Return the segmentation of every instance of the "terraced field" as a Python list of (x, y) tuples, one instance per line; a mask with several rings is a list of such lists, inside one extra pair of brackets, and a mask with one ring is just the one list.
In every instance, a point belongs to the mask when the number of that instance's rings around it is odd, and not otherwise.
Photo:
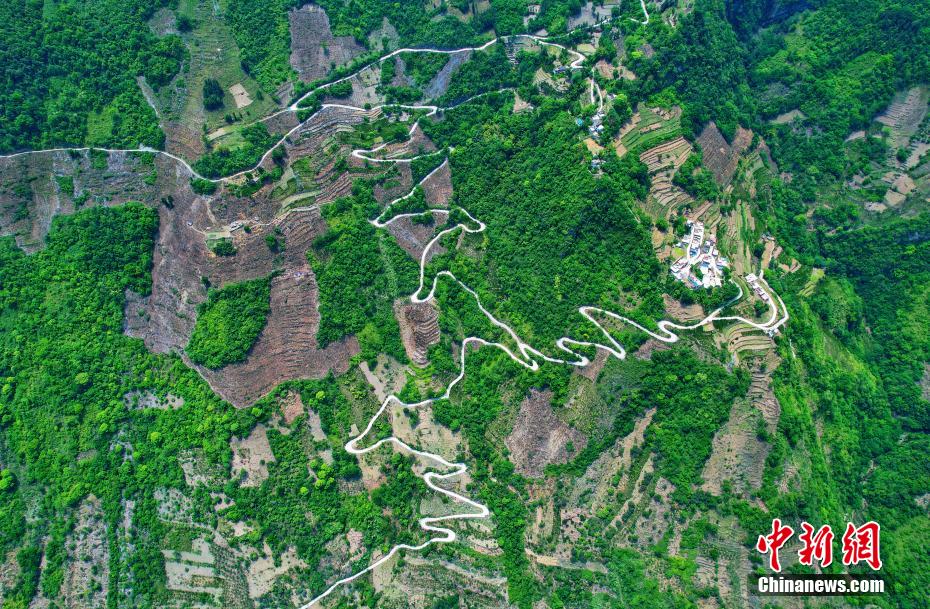
[(658, 108), (650, 108), (641, 103), (630, 122), (622, 128), (618, 140), (614, 143), (620, 156), (631, 152), (637, 154), (666, 142), (673, 140), (681, 135), (681, 126), (680, 121), (681, 109), (676, 107), (669, 110)]
[(774, 342), (772, 338), (759, 332), (748, 324), (741, 322), (732, 324), (723, 330), (723, 338), (728, 350), (734, 357), (737, 362), (742, 358), (761, 352), (766, 353), (774, 350)]
[(669, 218), (673, 210), (689, 206), (693, 203), (693, 198), (671, 182), (675, 174), (688, 158), (693, 150), (689, 142), (680, 136), (674, 139), (649, 149), (639, 155), (640, 160), (645, 163), (649, 171), (651, 180), (650, 196), (647, 201), (646, 210), (655, 218)]

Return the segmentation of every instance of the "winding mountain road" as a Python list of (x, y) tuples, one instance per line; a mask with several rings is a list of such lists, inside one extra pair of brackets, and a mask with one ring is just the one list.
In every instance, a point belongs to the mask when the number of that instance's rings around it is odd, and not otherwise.
[[(743, 289), (737, 282), (739, 293), (734, 299), (693, 324), (681, 324), (668, 320), (657, 321), (658, 331), (652, 331), (633, 320), (608, 310), (590, 306), (579, 307), (578, 312), (601, 331), (606, 342), (581, 341), (568, 337), (558, 338), (555, 346), (574, 357), (565, 359), (548, 356), (521, 339), (509, 325), (498, 319), (483, 305), (478, 294), (448, 271), (440, 271), (434, 276), (429, 292), (423, 295), (426, 284), (425, 270), (430, 250), (446, 235), (459, 231), (472, 234), (484, 232), (487, 226), (460, 207), (472, 225), (460, 223), (439, 232), (428, 242), (419, 259), (419, 285), (410, 298), (413, 303), (433, 301), (440, 277), (450, 279), (471, 296), (479, 309), (492, 325), (502, 330), (516, 344), (516, 352), (503, 343), (489, 341), (475, 335), (464, 339), (460, 349), (458, 374), (449, 384), (441, 396), (408, 404), (395, 395), (388, 396), (362, 432), (345, 444), (345, 451), (357, 456), (373, 451), (389, 443), (400, 451), (438, 465), (444, 473), (428, 471), (422, 476), (428, 488), (466, 507), (467, 511), (444, 516), (422, 518), (417, 521), (423, 531), (438, 534), (418, 545), (400, 544), (359, 572), (339, 580), (299, 609), (315, 607), (338, 588), (372, 571), (402, 550), (419, 551), (432, 544), (449, 543), (457, 540), (457, 533), (440, 523), (483, 518), (491, 515), (487, 506), (437, 484), (461, 475), (467, 471), (467, 466), (460, 462), (452, 463), (438, 455), (417, 449), (392, 436), (360, 449), (360, 444), (371, 432), (376, 422), (392, 403), (410, 409), (427, 407), (438, 401), (448, 399), (453, 389), (465, 376), (467, 354), (471, 345), (495, 347), (506, 353), (513, 361), (530, 370), (539, 370), (539, 360), (551, 363), (583, 367), (591, 363), (589, 358), (570, 347), (587, 347), (604, 350), (617, 359), (625, 359), (627, 351), (596, 318), (601, 315), (629, 325), (664, 343), (676, 343), (680, 338), (674, 331), (690, 331), (715, 321), (735, 321), (745, 323), (758, 330), (772, 334), (789, 320), (789, 314), (780, 296), (769, 287), (760, 273), (759, 280), (769, 295), (769, 317), (765, 322), (759, 322), (739, 316), (722, 316), (724, 309), (743, 297)], [(377, 218), (370, 221), (376, 228), (385, 228), (398, 219), (430, 215), (450, 215), (447, 209), (432, 209), (420, 212), (404, 213), (384, 219), (395, 204), (408, 198), (437, 171), (448, 163), (447, 159), (405, 194), (391, 201)], [(361, 153), (374, 151), (352, 151)]]
[[(258, 123), (262, 123), (287, 113), (297, 113), (301, 102), (313, 95), (335, 85), (352, 79), (373, 64), (379, 64), (402, 53), (454, 54), (464, 52), (482, 51), (497, 43), (520, 38), (532, 40), (542, 45), (556, 47), (576, 57), (569, 66), (572, 69), (580, 68), (586, 57), (580, 53), (557, 43), (547, 41), (550, 37), (544, 37), (527, 34), (516, 34), (507, 36), (496, 37), (479, 46), (465, 47), (455, 49), (425, 48), (403, 48), (392, 51), (369, 64), (344, 77), (319, 86), (307, 92), (288, 106), (260, 119), (239, 126), (243, 128)], [(327, 108), (344, 108), (362, 112), (363, 108), (342, 104), (323, 104), (319, 109), (288, 131), (266, 150), (254, 166), (224, 177), (209, 178), (198, 173), (186, 159), (172, 153), (141, 145), (137, 148), (61, 147), (37, 150), (32, 150), (0, 155), (1, 160), (46, 153), (75, 151), (86, 152), (92, 149), (102, 150), (108, 153), (120, 153), (147, 152), (161, 155), (171, 159), (182, 165), (191, 176), (215, 183), (223, 183), (236, 180), (254, 171), (263, 165), (276, 148), (280, 146), (290, 137), (321, 111)], [(487, 93), (485, 93), (445, 108), (434, 105), (413, 105), (381, 104), (370, 109), (375, 110), (387, 107), (401, 107), (414, 110), (423, 109), (428, 111), (428, 116), (442, 110), (448, 110)]]
[[(418, 449), (393, 436), (362, 446), (378, 420), (392, 404), (411, 409), (428, 407), (438, 401), (448, 399), (453, 389), (465, 376), (467, 355), (471, 346), (499, 348), (521, 366), (534, 371), (539, 369), (540, 361), (582, 367), (590, 364), (590, 359), (575, 349), (584, 347), (604, 350), (613, 357), (625, 359), (627, 351), (598, 320), (605, 317), (634, 327), (660, 342), (673, 343), (680, 339), (676, 331), (690, 331), (715, 321), (737, 321), (771, 334), (790, 319), (783, 301), (760, 276), (759, 280), (771, 297), (769, 301), (770, 315), (766, 321), (759, 322), (738, 316), (723, 316), (722, 312), (730, 303), (713, 311), (702, 320), (687, 325), (667, 320), (657, 322), (657, 331), (650, 330), (631, 319), (602, 308), (590, 306), (579, 307), (578, 312), (600, 330), (603, 336), (603, 342), (582, 341), (565, 336), (556, 341), (556, 346), (571, 358), (558, 358), (547, 355), (523, 340), (509, 325), (498, 319), (485, 307), (477, 293), (448, 271), (440, 271), (433, 278), (426, 294), (426, 265), (429, 253), (444, 236), (458, 231), (475, 234), (486, 230), (486, 225), (462, 208), (470, 223), (462, 222), (438, 232), (423, 250), (419, 263), (419, 285), (409, 299), (416, 304), (433, 300), (440, 279), (450, 279), (470, 295), (483, 315), (512, 341), (516, 348), (471, 335), (462, 341), (459, 356), (459, 371), (440, 397), (407, 404), (395, 395), (388, 396), (360, 433), (345, 444), (345, 450), (352, 455), (364, 455), (390, 443), (400, 451), (430, 463), (440, 471), (426, 471), (422, 476), (428, 488), (463, 506), (465, 511), (444, 516), (422, 517), (418, 521), (421, 530), (434, 535), (418, 545), (399, 544), (365, 568), (332, 584), (300, 609), (315, 607), (340, 587), (369, 573), (402, 551), (419, 551), (433, 544), (448, 543), (457, 540), (457, 532), (441, 524), (489, 517), (487, 506), (440, 485), (467, 472), (466, 464), (447, 460), (439, 455)], [(586, 58), (582, 54), (539, 36), (515, 35), (495, 38), (480, 46), (456, 49), (412, 48), (397, 49), (378, 59), (377, 64), (402, 53), (434, 53), (451, 54), (468, 51), (481, 51), (500, 41), (522, 38), (566, 51), (575, 57), (569, 68), (579, 69)], [(149, 152), (159, 154), (176, 161), (194, 177), (220, 183), (237, 179), (261, 166), (272, 152), (306, 124), (315, 113), (289, 131), (265, 152), (255, 167), (222, 178), (207, 178), (197, 173), (186, 160), (174, 154), (142, 146), (134, 149), (101, 149), (111, 153)], [(377, 228), (384, 228), (400, 218), (451, 214), (447, 209), (432, 209), (421, 212), (399, 214), (384, 220), (393, 205), (409, 197), (434, 173), (448, 163), (448, 158), (411, 189), (409, 193), (390, 202), (383, 213), (370, 222)], [(317, 92), (357, 76), (363, 68), (352, 74), (312, 90), (285, 108), (256, 122), (263, 122), (285, 113), (298, 112), (300, 102)], [(357, 158), (376, 163), (408, 163), (418, 157), (397, 159), (373, 157), (383, 146), (369, 150), (353, 150), (351, 154)], [(415, 111), (425, 110), (428, 117), (456, 106), (382, 104), (372, 109), (381, 109), (389, 105)], [(49, 152), (90, 151), (89, 147), (28, 151), (0, 156), (4, 159)], [(324, 104), (318, 112), (326, 108), (364, 109), (344, 104)], [(650, 17), (644, 0), (640, 0), (645, 19), (637, 23), (648, 24)], [(598, 86), (597, 92), (603, 105), (603, 95)], [(591, 96), (594, 103), (594, 85), (592, 81)], [(741, 289), (735, 301), (743, 296)], [(419, 124), (415, 122), (410, 134)], [(470, 102), (471, 98), (456, 105)]]

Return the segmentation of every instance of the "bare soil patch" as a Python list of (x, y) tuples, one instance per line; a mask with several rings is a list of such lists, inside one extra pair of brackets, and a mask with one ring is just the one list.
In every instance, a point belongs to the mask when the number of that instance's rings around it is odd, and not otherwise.
[[(146, 184), (143, 179), (153, 168), (139, 155), (127, 153), (111, 153), (96, 163), (86, 151), (72, 153), (57, 151), (0, 159), (0, 236), (13, 235), (18, 246), (30, 253), (42, 247), (55, 215), (75, 213), (79, 206), (75, 201), (87, 195), (83, 208), (97, 205), (118, 206), (130, 201), (158, 201), (159, 185)], [(71, 178), (74, 189), (67, 193), (56, 178)]]
[(196, 130), (181, 122), (170, 120), (164, 120), (161, 124), (162, 128), (166, 135), (166, 140), (165, 149), (183, 158), (190, 159), (196, 159), (203, 155), (206, 151), (201, 135)]
[(290, 275), (281, 274), (271, 280), (271, 312), (267, 323), (245, 362), (230, 365), (216, 371), (199, 368), (201, 373), (218, 393), (236, 405), (247, 405), (260, 397), (285, 380), (300, 378), (321, 378), (330, 372), (340, 374), (348, 370), (348, 361), (359, 349), (354, 336), (332, 343), (322, 350), (318, 349), (315, 336), (319, 323), (318, 292), (312, 272), (308, 265), (293, 271)]
[(591, 26), (610, 17), (612, 7), (608, 5), (604, 6), (600, 5), (596, 6), (590, 1), (582, 5), (581, 11), (577, 14), (569, 17), (568, 26), (569, 30), (584, 26)]
[[(672, 140), (654, 147), (640, 154), (640, 160), (647, 165), (651, 178), (651, 182), (648, 209), (657, 217), (669, 217), (674, 210), (692, 205), (693, 201), (692, 197), (673, 183), (674, 175), (687, 160), (692, 152), (692, 145), (681, 136)], [(665, 235), (660, 233), (661, 242), (665, 240)], [(618, 150), (624, 146), (618, 141)], [(657, 128), (662, 123), (653, 123)]]
[(383, 354), (379, 354), (374, 369), (370, 368), (367, 362), (361, 362), (360, 368), (366, 380), (371, 385), (377, 400), (381, 404), (391, 394), (398, 394), (403, 388), (408, 379), (404, 366), (392, 358)]
[(413, 363), (419, 366), (424, 366), (428, 364), (428, 348), (440, 341), (440, 329), (438, 323), (438, 311), (430, 302), (414, 303), (408, 303), (396, 302), (394, 308), (395, 315), (400, 326), (402, 342), (409, 357)]
[[(526, 476), (535, 478), (543, 475), (545, 466), (551, 463), (564, 463), (574, 454), (586, 446), (587, 438), (580, 432), (570, 427), (557, 417), (551, 405), (552, 391), (538, 391), (533, 389), (521, 403), (512, 432), (505, 442), (511, 453), (511, 458), (518, 472)], [(573, 453), (568, 450), (569, 442), (573, 445)]]
[[(425, 248), (435, 236), (445, 219), (445, 215), (434, 215), (433, 222), (425, 224), (414, 222), (412, 218), (408, 217), (398, 219), (392, 222), (386, 229), (395, 239), (398, 245), (415, 260), (420, 261)], [(446, 252), (445, 248), (437, 244), (432, 247), (426, 259), (427, 264), (435, 256)]]
[(289, 391), (281, 401), (281, 406), (282, 416), (285, 424), (290, 425), (298, 417), (304, 413), (305, 408), (302, 402), (300, 394), (294, 391)]
[[(417, 124), (412, 130), (409, 138), (401, 142), (389, 144), (377, 152), (372, 158), (391, 159), (406, 159), (436, 152), (436, 148), (432, 141), (426, 136), (421, 127)], [(405, 118), (401, 116), (401, 121)]]
[(109, 585), (109, 549), (107, 541), (107, 528), (101, 502), (91, 495), (81, 503), (77, 512), (77, 523), (69, 535), (65, 545), (68, 554), (66, 571), (61, 590), (61, 598), (65, 607), (76, 609), (94, 609), (105, 606)]
[(648, 548), (660, 542), (668, 530), (674, 525), (673, 518), (671, 494), (675, 489), (674, 485), (664, 478), (659, 477), (651, 494), (639, 507), (643, 510), (643, 514), (637, 519), (634, 529), (636, 537), (636, 544), (642, 548)]
[(375, 587), (381, 595), (380, 604), (386, 607), (403, 607), (411, 609), (428, 609), (452, 590), (468, 600), (468, 607), (484, 609), (508, 607), (506, 579), (498, 573), (488, 571), (486, 565), (476, 564), (459, 556), (453, 560), (444, 558), (437, 553), (426, 558), (414, 552), (404, 556), (402, 561), (389, 561), (372, 575)]
[[(285, 246), (283, 270), (271, 281), (271, 311), (266, 325), (245, 361), (216, 370), (197, 368), (220, 395), (238, 406), (248, 405), (279, 383), (292, 378), (320, 378), (331, 370), (341, 372), (347, 369), (348, 359), (357, 348), (352, 339), (331, 344), (324, 351), (317, 348), (315, 336), (319, 321), (316, 281), (303, 254), (314, 238), (326, 229), (317, 210), (291, 213), (281, 225)], [(209, 225), (212, 214), (198, 198), (180, 214), (161, 208), (162, 221), (155, 253), (152, 295), (143, 299), (132, 297), (127, 303), (126, 330), (128, 334), (141, 337), (152, 350), (159, 352), (183, 349), (191, 333), (196, 316), (196, 306), (207, 296), (202, 276), (214, 287), (271, 273), (274, 260), (264, 242), (264, 234), (272, 231), (270, 227), (247, 234), (240, 230), (232, 237), (239, 252), (230, 258), (217, 257), (210, 252), (204, 239), (192, 232), (188, 222), (196, 226)], [(188, 213), (194, 219), (184, 221)]]
[(313, 4), (308, 4), (298, 9), (290, 11), (289, 16), (291, 39), (290, 65), (300, 74), (301, 81), (309, 82), (327, 75), (332, 68), (344, 65), (363, 52), (364, 48), (350, 36), (333, 37), (328, 16), (322, 8)]
[(211, 596), (218, 603), (223, 594), (223, 583), (217, 572), (216, 559), (209, 542), (202, 538), (193, 541), (193, 551), (188, 552), (184, 551), (179, 552), (168, 550), (164, 550), (167, 587), (170, 591), (182, 594), (199, 594)]
[(156, 36), (163, 37), (168, 35), (177, 33), (176, 27), (176, 19), (174, 14), (169, 8), (159, 8), (148, 21), (148, 26)]
[(720, 495), (723, 481), (728, 479), (733, 485), (735, 493), (749, 492), (760, 487), (766, 458), (770, 447), (756, 436), (761, 414), (750, 406), (747, 400), (736, 400), (733, 405), (727, 423), (715, 434), (711, 456), (706, 463), (702, 475), (704, 482), (701, 489), (715, 495)]
[(193, 524), (193, 503), (191, 499), (179, 490), (174, 488), (160, 488), (155, 490), (153, 494), (157, 504), (158, 518), (166, 522), (188, 524)]
[(424, 87), (424, 99), (435, 99), (445, 94), (454, 74), (472, 55), (472, 51), (464, 51), (455, 53), (449, 55), (449, 60), (430, 82)]
[(169, 393), (163, 399), (151, 392), (133, 391), (124, 395), (123, 400), (129, 408), (136, 409), (145, 409), (174, 410), (184, 405), (184, 399)]
[(255, 560), (249, 565), (247, 575), (248, 591), (250, 599), (257, 599), (270, 591), (276, 580), (294, 568), (306, 568), (306, 564), (297, 557), (295, 548), (290, 548), (276, 560), (272, 558), (270, 550), (266, 544), (265, 555)]
[(701, 304), (694, 303), (687, 305), (664, 294), (663, 298), (667, 314), (673, 318), (685, 322), (689, 322), (703, 319), (706, 315)]
[(453, 190), (451, 175), (451, 169), (449, 164), (446, 160), (424, 180), (421, 185), (428, 204), (432, 207), (446, 208), (452, 196)]
[(274, 462), (275, 458), (270, 446), (265, 425), (258, 424), (245, 439), (236, 438), (230, 439), (230, 448), (233, 454), (231, 467), (233, 478), (238, 478), (245, 473), (240, 486), (247, 487), (256, 487), (269, 477), (268, 464)]
[(237, 109), (241, 109), (250, 105), (253, 101), (245, 87), (240, 83), (236, 83), (230, 87), (230, 92), (233, 97)]
[(653, 339), (649, 339), (636, 350), (633, 355), (638, 359), (645, 360), (649, 360), (654, 352), (661, 351), (665, 351), (671, 348), (667, 343)]
[(0, 597), (3, 597), (7, 590), (11, 590), (15, 586), (20, 574), (21, 569), (16, 558), (17, 550), (13, 549), (6, 553), (0, 566)]
[(930, 91), (925, 87), (913, 87), (907, 91), (896, 94), (892, 102), (886, 110), (876, 118), (877, 122), (892, 128), (892, 148), (907, 146), (910, 138), (915, 132), (928, 111), (928, 99), (930, 99)]
[(736, 170), (740, 156), (748, 149), (752, 141), (752, 131), (738, 127), (732, 144), (728, 144), (714, 122), (710, 122), (704, 129), (698, 139), (703, 155), (703, 162), (706, 168), (712, 172), (719, 185), (723, 186), (728, 185)]
[(780, 114), (770, 121), (774, 124), (788, 124), (792, 122), (796, 119), (800, 120), (804, 120), (806, 117), (803, 112), (798, 109), (796, 109)]
[(414, 409), (402, 407), (396, 404), (391, 407), (391, 420), (393, 433), (397, 438), (411, 446), (436, 454), (440, 455), (448, 460), (454, 460), (462, 445), (461, 438), (455, 434), (448, 428), (435, 422), (433, 416), (431, 408), (427, 406)]
[[(586, 500), (593, 510), (606, 503), (614, 502), (617, 491), (628, 491), (631, 483), (630, 472), (634, 458), (633, 452), (643, 445), (646, 429), (650, 425), (656, 409), (651, 409), (635, 422), (633, 431), (625, 437), (618, 439), (615, 444), (596, 459), (581, 478), (577, 480), (572, 491), (573, 502), (582, 501), (582, 496), (594, 497)], [(614, 483), (619, 474), (619, 481)]]
[(519, 95), (515, 93), (515, 96), (513, 110), (514, 113), (519, 113), (519, 112), (532, 109), (534, 107), (529, 102), (522, 99)]
[(588, 365), (577, 369), (576, 372), (594, 383), (596, 381), (610, 356), (606, 350), (602, 349), (598, 349), (594, 357)]

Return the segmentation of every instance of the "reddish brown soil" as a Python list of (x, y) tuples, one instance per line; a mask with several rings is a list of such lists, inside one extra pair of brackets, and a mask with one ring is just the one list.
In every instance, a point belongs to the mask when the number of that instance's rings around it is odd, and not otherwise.
[(401, 330), (401, 338), (408, 356), (416, 365), (425, 366), (429, 362), (427, 354), (429, 347), (439, 342), (440, 332), (438, 324), (438, 311), (430, 302), (416, 303), (407, 303), (395, 302), (394, 311)]
[[(249, 197), (235, 197), (227, 186), (210, 197), (196, 195), (190, 188), (188, 170), (172, 159), (156, 154), (153, 164), (144, 164), (141, 154), (109, 153), (104, 169), (94, 169), (88, 153), (50, 152), (0, 160), (0, 235), (14, 235), (19, 245), (31, 252), (41, 247), (55, 215), (75, 213), (74, 197), (89, 193), (85, 206), (122, 204), (138, 200), (158, 210), (159, 228), (153, 259), (152, 290), (146, 298), (127, 294), (125, 333), (142, 339), (154, 353), (183, 352), (195, 324), (198, 305), (206, 299), (207, 288), (274, 274), (271, 289), (271, 310), (267, 324), (245, 361), (214, 371), (197, 368), (218, 394), (238, 406), (247, 406), (280, 383), (294, 378), (315, 378), (345, 372), (359, 345), (351, 337), (319, 350), (315, 336), (319, 321), (316, 281), (305, 256), (315, 239), (327, 230), (318, 206), (282, 215), (279, 202), (270, 197), (275, 184), (268, 184)], [(330, 107), (317, 114), (285, 143), (288, 159), (327, 157), (314, 178), (320, 192), (316, 204), (323, 204), (350, 193), (352, 176), (390, 171), (391, 165), (365, 166), (351, 161), (348, 171), (335, 161), (348, 155), (349, 147), (336, 136), (364, 120), (375, 118), (379, 112), (357, 112)], [(236, 256), (218, 257), (207, 247), (207, 233), (230, 234), (237, 250)], [(385, 196), (410, 191), (410, 167), (399, 166), (398, 177), (379, 193)], [(438, 171), (430, 186), (430, 198), (438, 204), (448, 197), (449, 177)], [(276, 255), (269, 250), (264, 237), (277, 230), (284, 239), (284, 250)], [(75, 195), (63, 193), (54, 176), (71, 176), (75, 182)], [(294, 118), (282, 115), (279, 129), (286, 128)], [(155, 184), (146, 184), (144, 178), (156, 172)], [(426, 147), (432, 144), (423, 136), (417, 140)], [(263, 165), (274, 166), (270, 158)]]
[(418, 124), (411, 134), (409, 138), (399, 143), (387, 145), (375, 154), (369, 155), (373, 158), (392, 159), (405, 159), (414, 157), (420, 155), (428, 154), (436, 151), (436, 147), (432, 142), (424, 133)]
[(166, 136), (165, 150), (186, 159), (197, 159), (206, 152), (201, 134), (188, 126), (180, 122), (168, 121), (163, 121), (162, 126)]
[[(146, 185), (142, 179), (153, 168), (142, 164), (139, 156), (127, 153), (110, 154), (106, 169), (98, 170), (93, 168), (87, 152), (78, 152), (71, 155), (66, 152), (53, 152), (44, 154), (28, 155), (0, 160), (0, 236), (14, 235), (18, 245), (29, 253), (42, 247), (54, 215), (75, 213), (75, 198), (86, 192), (91, 196), (83, 206), (101, 205), (119, 205), (131, 200), (158, 200), (159, 187)], [(73, 177), (75, 197), (63, 192), (53, 176), (69, 176)]]
[(445, 162), (436, 170), (423, 182), (421, 186), (423, 190), (428, 204), (434, 207), (447, 207), (452, 195), (452, 191), (451, 170), (448, 162)]
[[(245, 361), (216, 371), (199, 370), (219, 394), (237, 406), (246, 406), (281, 382), (295, 378), (314, 378), (347, 370), (349, 358), (357, 351), (357, 343), (351, 338), (318, 350), (315, 335), (319, 320), (315, 279), (307, 264), (306, 253), (313, 240), (327, 229), (318, 209), (294, 212), (283, 218), (273, 219), (276, 208), (267, 197), (270, 185), (251, 198), (235, 198), (224, 189), (211, 200), (191, 192), (188, 173), (171, 158), (155, 157), (158, 179), (154, 185), (146, 185), (142, 179), (153, 167), (141, 165), (136, 156), (123, 153), (110, 154), (107, 170), (93, 169), (86, 154), (52, 153), (20, 157), (0, 163), (0, 230), (5, 234), (15, 234), (20, 244), (32, 250), (40, 248), (54, 215), (75, 212), (71, 197), (61, 192), (51, 175), (73, 175), (77, 192), (89, 192), (107, 205), (119, 205), (131, 200), (145, 202), (158, 210), (160, 223), (154, 254), (151, 294), (144, 298), (128, 294), (125, 324), (127, 334), (138, 337), (154, 352), (182, 351), (196, 322), (196, 306), (206, 298), (205, 278), (213, 287), (280, 272), (272, 282), (269, 322)], [(238, 252), (234, 257), (218, 257), (208, 249), (204, 232), (222, 229), (237, 220), (253, 227), (248, 234), (241, 228), (231, 233)], [(279, 226), (286, 246), (282, 254), (272, 255), (265, 242), (265, 235)], [(169, 195), (174, 199), (171, 209), (160, 201)], [(94, 196), (84, 205), (98, 204)]]
[(587, 366), (576, 369), (577, 373), (591, 381), (595, 382), (602, 371), (607, 361), (610, 356), (606, 350), (598, 349), (594, 357)]
[(659, 351), (665, 351), (671, 348), (668, 344), (654, 339), (649, 339), (635, 351), (633, 355), (638, 359), (645, 360), (649, 360), (654, 352)]
[[(206, 203), (197, 197), (184, 215), (161, 207), (160, 234), (154, 257), (152, 294), (144, 299), (130, 298), (126, 309), (127, 333), (142, 338), (150, 349), (157, 352), (179, 351), (186, 345), (196, 319), (196, 306), (206, 298), (206, 291), (201, 278), (206, 276), (212, 287), (263, 276), (279, 270), (271, 285), (271, 311), (266, 325), (245, 361), (216, 370), (196, 367), (217, 393), (237, 406), (249, 405), (281, 382), (296, 378), (320, 378), (330, 372), (341, 373), (348, 369), (348, 359), (359, 349), (353, 340), (341, 341), (319, 351), (315, 337), (319, 321), (316, 283), (305, 256), (314, 239), (325, 232), (326, 227), (317, 209), (294, 212), (266, 227), (255, 227), (249, 235), (241, 229), (232, 234), (238, 253), (231, 257), (218, 257), (210, 252), (203, 237), (191, 233), (190, 220), (198, 228), (206, 219)], [(270, 254), (263, 237), (279, 226), (284, 238), (285, 251), (277, 257)], [(136, 311), (141, 307), (146, 312), (142, 317)]]
[[(506, 440), (506, 444), (511, 452), (511, 459), (520, 474), (530, 477), (539, 477), (543, 475), (545, 466), (551, 463), (563, 463), (586, 446), (587, 440), (582, 433), (570, 427), (556, 416), (551, 405), (552, 391), (538, 391), (533, 389), (522, 402), (511, 434)], [(567, 446), (571, 441), (575, 452), (569, 453)]]
[[(443, 225), (445, 218), (438, 215), (431, 225), (416, 224), (409, 218), (401, 218), (391, 223), (386, 229), (396, 240), (399, 246), (403, 249), (414, 259), (419, 261), (426, 246), (433, 238), (437, 232), (437, 227)], [(446, 252), (444, 248), (437, 244), (431, 249), (427, 259), (427, 264), (435, 255)]]
[(728, 185), (736, 170), (740, 155), (748, 149), (752, 141), (752, 132), (739, 126), (731, 144), (728, 144), (714, 122), (709, 122), (697, 140), (701, 147), (703, 156), (703, 162), (706, 168), (712, 172), (718, 184), (722, 186)]
[[(406, 195), (412, 187), (412, 178), (411, 169), (409, 164), (395, 164), (393, 170), (396, 171), (396, 178), (387, 181), (383, 184), (376, 184), (374, 188), (374, 195), (377, 200), (382, 203), (386, 203), (401, 196)], [(353, 166), (364, 167), (367, 162), (353, 157), (351, 161)]]
[(296, 113), (292, 112), (283, 112), (272, 117), (264, 121), (264, 123), (269, 132), (281, 136), (293, 129), (299, 123)]
[(352, 337), (329, 345), (321, 350), (317, 348), (316, 335), (320, 319), (317, 307), (318, 291), (311, 269), (306, 266), (276, 276), (271, 283), (271, 312), (266, 326), (244, 362), (227, 366), (217, 371), (198, 368), (217, 393), (232, 403), (242, 406), (250, 404), (282, 382), (290, 379), (307, 378), (321, 378), (332, 372), (338, 376), (348, 370), (348, 361), (359, 349), (357, 341)]
[(326, 76), (334, 65), (339, 66), (347, 63), (365, 50), (350, 36), (334, 37), (331, 30), (329, 19), (324, 10), (316, 5), (308, 4), (297, 10), (292, 10), (289, 15), (291, 38), (291, 51), (290, 64), (300, 75), (301, 80), (308, 82)]
[(280, 402), (282, 414), (285, 424), (290, 425), (299, 416), (305, 413), (305, 409), (300, 394), (296, 392), (288, 392)]

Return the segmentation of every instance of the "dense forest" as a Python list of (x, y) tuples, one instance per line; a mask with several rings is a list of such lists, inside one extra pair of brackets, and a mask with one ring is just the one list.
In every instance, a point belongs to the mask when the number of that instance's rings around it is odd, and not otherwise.
[(244, 360), (265, 325), (270, 308), (270, 278), (259, 278), (252, 280), (228, 285), (220, 289), (210, 290), (206, 301), (198, 307), (197, 321), (186, 350), (192, 361), (212, 369)]
[(144, 77), (149, 85), (156, 89), (167, 84), (178, 72), (188, 52), (178, 36), (157, 37), (145, 23), (158, 9), (170, 5), (169, 1), (111, 0), (88, 2), (80, 0), (46, 3), (29, 0), (15, 0), (0, 7), (0, 79), (4, 84), (0, 97), (0, 151), (80, 145), (89, 142), (99, 146), (136, 147), (141, 144), (161, 148), (164, 139), (154, 111), (147, 103), (136, 81), (137, 77)]
[(308, 255), (321, 289), (321, 318), (318, 340), (324, 346), (347, 335), (358, 335), (362, 358), (371, 361), (380, 353), (386, 353), (402, 361), (406, 360), (392, 306), (392, 296), (414, 292), (417, 280), (417, 265), (391, 240), (378, 233), (368, 221), (378, 207), (369, 187), (359, 186), (353, 196), (336, 202), (325, 209), (330, 229), (314, 243), (314, 249)]
[[(633, 209), (637, 198), (645, 197), (645, 176), (639, 161), (631, 157), (606, 163), (603, 178), (595, 179), (586, 167), (570, 105), (544, 98), (537, 113), (492, 114), (493, 130), (475, 123), (483, 118), (467, 106), (448, 112), (443, 122), (424, 127), (433, 138), (456, 148), (451, 158), (457, 203), (487, 224), (489, 232), (499, 236), (480, 246), (477, 258), (470, 256), (438, 257), (430, 266), (430, 270), (448, 269), (474, 289), (527, 340), (547, 348), (577, 321), (577, 307), (596, 302), (608, 308), (619, 306), (618, 291), (636, 305), (626, 312), (648, 321), (661, 311), (658, 267)], [(596, 328), (578, 328), (578, 338), (593, 339)]]

